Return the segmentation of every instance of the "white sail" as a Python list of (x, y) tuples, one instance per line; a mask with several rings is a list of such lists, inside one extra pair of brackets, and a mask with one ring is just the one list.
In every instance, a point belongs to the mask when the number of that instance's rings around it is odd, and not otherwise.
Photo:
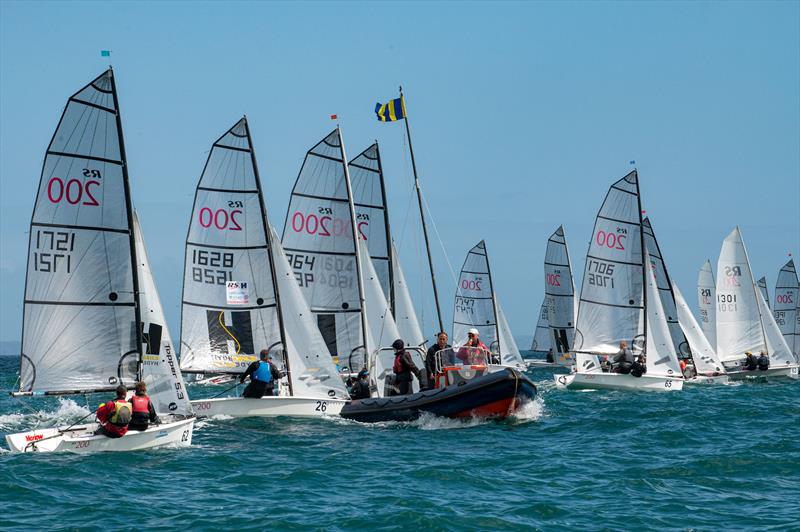
[(110, 69), (70, 97), (46, 152), (30, 228), (23, 322), (19, 392), (69, 392), (112, 390), (121, 382), (130, 385), (137, 379), (141, 354), (138, 340), (139, 303), (134, 271), (134, 247), (127, 171), (113, 74)]
[(394, 287), (394, 316), (400, 336), (409, 346), (423, 346), (426, 340), (421, 330), (405, 278), (394, 243), (393, 241), (391, 247), (392, 258), (391, 265), (393, 272), (392, 276)]
[(620, 342), (624, 340), (631, 344), (635, 351), (642, 351), (644, 344), (643, 257), (641, 227), (641, 213), (638, 178), (635, 170), (611, 186), (597, 216), (586, 260), (576, 323), (575, 346), (576, 351), (606, 354), (612, 354), (618, 351)]
[(765, 300), (759, 292), (757, 295), (759, 309), (762, 315), (766, 348), (769, 356), (771, 368), (783, 366), (795, 365), (797, 361), (790, 348), (787, 344)]
[(771, 308), (768, 290), (767, 285), (766, 277), (762, 276), (757, 282), (757, 285), (761, 293), (761, 294), (765, 301), (768, 308)]
[(548, 300), (546, 295), (541, 306), (536, 327), (531, 346), (531, 351), (545, 351), (551, 347), (550, 340), (550, 333), (548, 315)]
[(726, 362), (743, 359), (746, 351), (757, 353), (766, 348), (761, 314), (757, 298), (758, 294), (752, 274), (744, 243), (737, 226), (724, 240), (718, 262), (717, 269), (716, 300), (717, 304), (716, 315), (717, 353), (722, 361)]
[(647, 279), (646, 314), (647, 318), (646, 345), (646, 366), (648, 375), (667, 376), (683, 376), (680, 367), (667, 318), (659, 292), (660, 292), (653, 267), (653, 258), (645, 251), (645, 263)]
[(672, 285), (676, 303), (676, 307), (678, 319), (685, 336), (689, 343), (696, 371), (700, 375), (706, 375), (724, 372), (724, 368), (715, 351), (707, 339), (674, 281), (673, 280)]
[[(338, 130), (334, 130), (308, 151), (293, 189), (282, 234), (282, 245), (304, 296), (316, 318), (318, 327), (332, 356), (338, 356), (341, 363), (357, 355), (363, 360), (367, 339), (363, 338), (358, 270), (353, 232), (352, 212), (349, 204), (344, 162), (344, 153)], [(373, 220), (358, 220), (355, 226), (360, 238), (365, 238)]]
[(775, 289), (775, 298), (773, 310), (773, 315), (786, 341), (796, 358), (800, 359), (800, 332), (798, 312), (798, 302), (800, 298), (800, 288), (795, 267), (793, 260), (789, 260), (779, 271)]
[(143, 235), (137, 212), (133, 212), (133, 226), (135, 238), (141, 312), (143, 348), (142, 379), (147, 385), (147, 392), (157, 412), (188, 415), (193, 412), (179, 365), (177, 357), (150, 266)]
[(692, 353), (688, 342), (680, 326), (677, 315), (675, 298), (665, 260), (662, 254), (649, 218), (643, 218), (643, 231), (645, 246), (650, 257), (657, 284), (661, 302), (669, 328), (673, 344), (683, 358), (691, 357)]
[(366, 244), (363, 240), (359, 242), (363, 272), (364, 294), (364, 308), (368, 334), (370, 341), (366, 344), (374, 349), (381, 347), (391, 346), (393, 342), (401, 337), (390, 309), (389, 303), (383, 291), (380, 276), (376, 271), (371, 260), (366, 251)]
[(716, 349), (717, 344), (716, 333), (716, 285), (711, 263), (708, 259), (702, 266), (698, 276), (698, 301), (700, 316), (700, 323), (703, 331), (711, 346)]
[(349, 396), (332, 360), (326, 344), (317, 327), (316, 321), (305, 300), (276, 233), (271, 227), (272, 235), (271, 243), (273, 252), (276, 275), (276, 282), (280, 296), (280, 310), (284, 318), (289, 375), (293, 395), (303, 397), (336, 398), (347, 399)]
[(564, 233), (563, 226), (559, 227), (548, 239), (544, 263), (545, 283), (545, 301), (548, 307), (547, 314), (550, 332), (549, 336), (550, 344), (556, 360), (564, 360), (559, 356), (571, 351), (573, 347), (575, 319), (575, 291), (569, 254)]
[(186, 242), (182, 310), (181, 345), (181, 368), (185, 371), (223, 373), (241, 373), (255, 360), (260, 350), (277, 348), (282, 342), (266, 224), (267, 219), (246, 119), (242, 118), (213, 144), (197, 187)]
[(481, 341), (495, 353), (498, 349), (498, 342), (497, 321), (495, 313), (493, 285), (484, 241), (481, 241), (468, 252), (459, 277), (455, 297), (452, 340), (455, 346), (467, 342), (469, 329), (474, 328), (478, 330)]
[(520, 352), (501, 306), (497, 301), (498, 332), (499, 336), (499, 343), (502, 348), (500, 352), (501, 358), (501, 364), (507, 366), (513, 366), (524, 369), (525, 365)]

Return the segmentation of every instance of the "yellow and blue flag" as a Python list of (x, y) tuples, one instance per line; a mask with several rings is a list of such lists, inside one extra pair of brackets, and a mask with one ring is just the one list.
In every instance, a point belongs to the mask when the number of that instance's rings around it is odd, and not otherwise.
[(395, 121), (406, 117), (406, 111), (403, 97), (392, 100), (386, 104), (376, 103), (375, 112), (379, 121), (385, 122), (390, 121)]

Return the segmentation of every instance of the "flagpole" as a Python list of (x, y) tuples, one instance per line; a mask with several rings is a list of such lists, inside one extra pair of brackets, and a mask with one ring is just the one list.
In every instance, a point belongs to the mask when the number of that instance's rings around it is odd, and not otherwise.
[[(421, 189), (416, 167), (408, 119), (406, 113), (404, 113), (404, 119), (415, 182), (420, 214), (429, 265), (439, 327), (439, 332), (444, 330), (434, 270), (430, 248), (428, 235), (424, 212)], [(399, 88), (401, 99), (404, 106), (402, 86)]]

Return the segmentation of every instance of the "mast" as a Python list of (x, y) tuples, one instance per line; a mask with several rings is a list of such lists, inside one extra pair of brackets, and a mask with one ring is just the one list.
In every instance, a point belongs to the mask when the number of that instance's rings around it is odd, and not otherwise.
[(362, 268), (360, 257), (360, 244), (352, 189), (346, 153), (342, 135), (340, 127), (337, 125), (336, 129), (339, 141), (342, 158), (346, 188), (351, 218), (351, 226), (355, 251), (355, 257), (357, 282), (359, 293), (359, 300), (360, 316), (365, 355), (365, 365), (368, 365), (369, 359), (369, 355), (367, 343), (367, 328), (365, 311), (364, 307), (365, 303)]
[(378, 143), (376, 139), (375, 144), (381, 193), (383, 205), (386, 239), (389, 262), (388, 274), (389, 280), (389, 303), (392, 315), (395, 315), (395, 298), (394, 275), (394, 269), (393, 242), (391, 238), (390, 224), (383, 172)]
[[(435, 302), (439, 328), (439, 332), (444, 330), (434, 270), (431, 254), (425, 218), (421, 189), (416, 167), (408, 119), (407, 114), (404, 119), (412, 165), (415, 181), (415, 185), (420, 213), (421, 221), (428, 259)], [(401, 99), (404, 103), (402, 87), (399, 88)]]
[(280, 299), (280, 292), (277, 284), (275, 267), (274, 262), (272, 238), (267, 212), (263, 196), (255, 151), (251, 136), (247, 119), (245, 114), (243, 119), (252, 162), (256, 186), (258, 191), (258, 198), (262, 221), (264, 228), (265, 236), (268, 247), (268, 257), (270, 270), (276, 301), (276, 308), (279, 326), (280, 335), (280, 339), (284, 349), (284, 363), (286, 367), (290, 396), (293, 396), (292, 379), (288, 353), (288, 349)]
[(112, 95), (116, 112), (115, 115), (118, 133), (125, 198), (129, 232), (130, 249), (132, 265), (135, 318), (136, 345), (138, 354), (137, 369), (137, 381), (142, 380), (143, 349), (141, 310), (139, 291), (139, 284), (133, 218), (133, 214), (126, 154), (125, 150), (121, 119), (121, 113), (119, 105), (113, 69), (109, 67), (109, 75), (112, 87)]
[(488, 249), (484, 241), (482, 241), (485, 255), (488, 275), (492, 291), (492, 303), (495, 321), (495, 332), (498, 348), (498, 355), (502, 356), (502, 355), (499, 325), (499, 318), (496, 299), (496, 292), (494, 288), (493, 278), (491, 273), (490, 262), (488, 256)]
[[(638, 176), (638, 171), (634, 169), (634, 173), (636, 177), (636, 190), (638, 206), (638, 214), (640, 234), (640, 239), (642, 267), (642, 274), (643, 328), (643, 345), (642, 352), (647, 355), (646, 349), (647, 343), (647, 271), (645, 263), (645, 256), (646, 250), (644, 238), (641, 198), (639, 181)], [(632, 344), (631, 352), (634, 346)]]

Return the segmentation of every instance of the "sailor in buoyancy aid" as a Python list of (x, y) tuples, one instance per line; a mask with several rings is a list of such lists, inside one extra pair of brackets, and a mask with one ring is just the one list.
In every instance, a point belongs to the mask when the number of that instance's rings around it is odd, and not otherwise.
[(760, 355), (757, 360), (758, 370), (765, 371), (769, 369), (770, 363), (769, 359), (765, 351), (761, 351)]
[(643, 376), (646, 372), (645, 360), (643, 356), (639, 355), (634, 363), (631, 365), (630, 370), (631, 375), (638, 378)]
[(399, 395), (406, 395), (412, 392), (412, 373), (420, 381), (421, 372), (414, 363), (410, 355), (405, 349), (405, 344), (402, 339), (398, 339), (393, 342), (392, 347), (395, 351), (395, 357), (393, 365), (393, 371), (395, 375), (395, 380), (399, 389)]
[(369, 398), (371, 396), (368, 377), (370, 375), (366, 369), (362, 369), (359, 373), (357, 379), (353, 381), (349, 390), (349, 394), (353, 400)]
[(143, 431), (147, 430), (150, 422), (155, 423), (160, 423), (160, 422), (152, 402), (147, 394), (146, 384), (142, 381), (136, 383), (135, 388), (135, 394), (131, 396), (130, 401), (132, 408), (132, 418), (128, 428), (132, 430)]
[(131, 404), (126, 400), (127, 388), (123, 385), (119, 385), (116, 389), (116, 399), (100, 405), (96, 411), (96, 415), (100, 425), (96, 433), (105, 435), (111, 438), (118, 438), (124, 436), (127, 432), (132, 416), (132, 411)]
[(246, 377), (250, 376), (251, 381), (245, 389), (242, 396), (249, 398), (260, 398), (266, 395), (271, 397), (273, 394), (274, 381), (281, 378), (282, 374), (271, 360), (268, 350), (264, 349), (260, 353), (260, 360), (254, 362), (250, 364), (245, 372), (240, 377), (240, 383), (243, 383)]
[(633, 352), (628, 348), (628, 344), (625, 340), (621, 341), (619, 351), (614, 356), (611, 361), (612, 363), (612, 372), (624, 374), (628, 374), (634, 361)]
[(743, 369), (747, 371), (755, 371), (758, 367), (758, 361), (750, 351), (745, 352), (746, 358), (744, 362)]

